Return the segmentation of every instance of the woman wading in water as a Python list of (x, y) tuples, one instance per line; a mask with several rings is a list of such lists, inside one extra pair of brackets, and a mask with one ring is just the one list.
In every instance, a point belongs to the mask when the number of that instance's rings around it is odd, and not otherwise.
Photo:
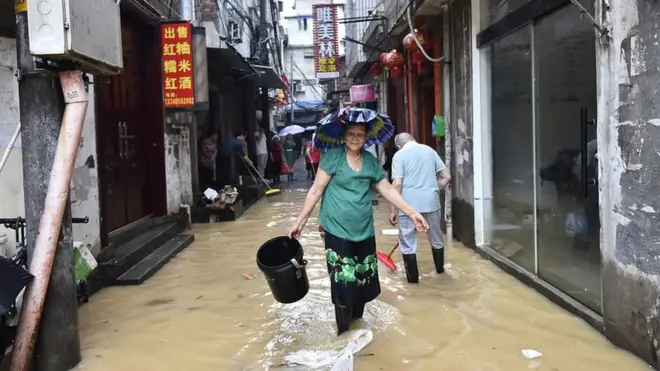
[(348, 122), (343, 126), (345, 146), (332, 149), (323, 155), (313, 184), (308, 192), (300, 213), (295, 224), (287, 234), (292, 238), (298, 238), (316, 204), (322, 199), (319, 215), (319, 223), (325, 232), (324, 236), (328, 271), (331, 279), (331, 295), (335, 310), (338, 335), (348, 330), (351, 321), (362, 317), (366, 303), (375, 299), (380, 293), (371, 193), (372, 185), (388, 201), (407, 215), (415, 224), (418, 231), (426, 231), (429, 227), (423, 216), (411, 208), (385, 178), (382, 168), (375, 157), (363, 149), (366, 141), (367, 130), (364, 124)]

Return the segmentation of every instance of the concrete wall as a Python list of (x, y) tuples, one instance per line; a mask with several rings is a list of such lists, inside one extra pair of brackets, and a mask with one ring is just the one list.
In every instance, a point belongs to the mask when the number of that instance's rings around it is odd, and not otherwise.
[[(193, 199), (190, 139), (189, 138), (189, 126), (178, 126), (176, 123), (186, 124), (192, 121), (191, 115), (181, 114), (177, 115), (169, 115), (166, 119), (168, 122), (165, 134), (165, 164), (167, 204), (167, 214), (179, 213), (179, 205), (192, 205)], [(173, 124), (176, 128), (171, 128)]]
[(293, 68), (293, 80), (301, 80), (302, 84), (304, 88), (304, 92), (296, 94), (295, 100), (318, 100), (325, 99), (325, 93), (324, 86), (320, 85), (318, 80), (315, 75), (314, 58), (304, 56), (306, 55), (313, 55), (313, 45), (303, 47), (289, 47), (284, 49), (284, 69), (287, 76), (291, 74), (291, 56), (293, 56), (294, 63), (299, 69)]
[[(89, 86), (89, 104), (71, 186), (72, 215), (76, 217), (89, 217), (89, 224), (74, 225), (73, 232), (74, 240), (79, 241), (90, 248), (94, 253), (98, 253), (100, 249), (100, 231), (99, 208), (98, 174), (96, 166), (96, 137), (93, 84)], [(18, 83), (14, 75), (15, 71), (13, 67), (16, 63), (16, 45), (14, 39), (0, 38), (0, 157), (1, 157), (20, 119), (19, 106)], [(5, 167), (0, 175), (0, 217), (10, 217), (24, 216), (23, 169), (21, 143), (19, 137)], [(15, 241), (13, 230), (6, 230), (0, 226), (0, 255), (10, 255), (14, 253)], [(3, 244), (2, 233), (6, 234), (7, 242)]]
[(472, 75), (471, 8), (469, 0), (460, 0), (452, 4), (450, 16), (450, 33), (452, 42), (451, 65), (451, 114), (449, 122), (452, 134), (452, 187), (453, 228), (455, 237), (467, 245), (475, 246), (474, 199), (473, 130), (472, 105)]
[(657, 180), (660, 173), (660, 158), (657, 153), (660, 142), (660, 51), (658, 46), (660, 30), (660, 3), (654, 0), (636, 0), (626, 1), (598, 0), (597, 13), (601, 22), (611, 28), (611, 41), (606, 45), (600, 45), (598, 49), (599, 64), (598, 79), (599, 104), (598, 129), (600, 195), (602, 228), (601, 243), (603, 266), (603, 306), (606, 334), (616, 344), (635, 352), (656, 368), (660, 368), (660, 267), (659, 253), (660, 229), (657, 222), (660, 208), (660, 194), (657, 190)]
[(95, 256), (100, 252), (100, 221), (99, 186), (97, 159), (96, 125), (95, 120), (96, 115), (94, 101), (94, 84), (89, 84), (88, 89), (88, 98), (90, 103), (88, 106), (82, 135), (75, 164), (70, 193), (71, 197), (72, 217), (88, 217), (90, 221), (86, 224), (73, 224), (73, 235), (74, 241), (80, 241), (90, 249)]

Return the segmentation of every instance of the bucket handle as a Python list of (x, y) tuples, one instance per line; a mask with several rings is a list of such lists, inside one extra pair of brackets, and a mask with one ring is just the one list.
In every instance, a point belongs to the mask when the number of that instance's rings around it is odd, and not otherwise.
[(307, 261), (303, 260), (303, 264), (302, 265), (298, 263), (298, 261), (294, 258), (292, 258), (291, 261), (293, 265), (296, 269), (300, 269), (304, 267), (307, 263)]

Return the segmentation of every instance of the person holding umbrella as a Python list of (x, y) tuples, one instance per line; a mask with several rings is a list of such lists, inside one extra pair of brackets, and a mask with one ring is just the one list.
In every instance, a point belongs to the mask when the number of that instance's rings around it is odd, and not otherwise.
[(324, 232), (327, 268), (330, 276), (332, 301), (334, 305), (338, 336), (348, 330), (351, 321), (362, 317), (366, 304), (376, 298), (380, 293), (371, 192), (372, 185), (387, 200), (406, 215), (419, 231), (427, 231), (428, 224), (422, 215), (413, 209), (391, 185), (385, 177), (382, 169), (375, 157), (364, 149), (366, 145), (381, 143), (389, 139), (394, 134), (394, 127), (388, 117), (367, 109), (348, 108), (332, 113), (324, 118), (314, 141), (315, 147), (327, 151), (321, 159), (314, 183), (308, 192), (297, 220), (288, 233), (289, 238), (299, 238), (316, 204), (322, 199), (319, 215), (319, 223)]

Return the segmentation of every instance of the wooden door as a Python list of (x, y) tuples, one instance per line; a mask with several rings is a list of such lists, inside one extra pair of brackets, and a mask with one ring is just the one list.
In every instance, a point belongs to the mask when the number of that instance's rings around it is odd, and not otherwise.
[(146, 64), (142, 59), (149, 30), (135, 25), (130, 18), (124, 18), (122, 24), (122, 35), (124, 68), (120, 75), (97, 77), (97, 126), (99, 133), (98, 147), (101, 182), (102, 211), (104, 232), (108, 233), (143, 217), (149, 213), (146, 200), (147, 170), (146, 162), (148, 149), (143, 145), (147, 142), (145, 132), (147, 119), (144, 114), (147, 110), (146, 103)]

